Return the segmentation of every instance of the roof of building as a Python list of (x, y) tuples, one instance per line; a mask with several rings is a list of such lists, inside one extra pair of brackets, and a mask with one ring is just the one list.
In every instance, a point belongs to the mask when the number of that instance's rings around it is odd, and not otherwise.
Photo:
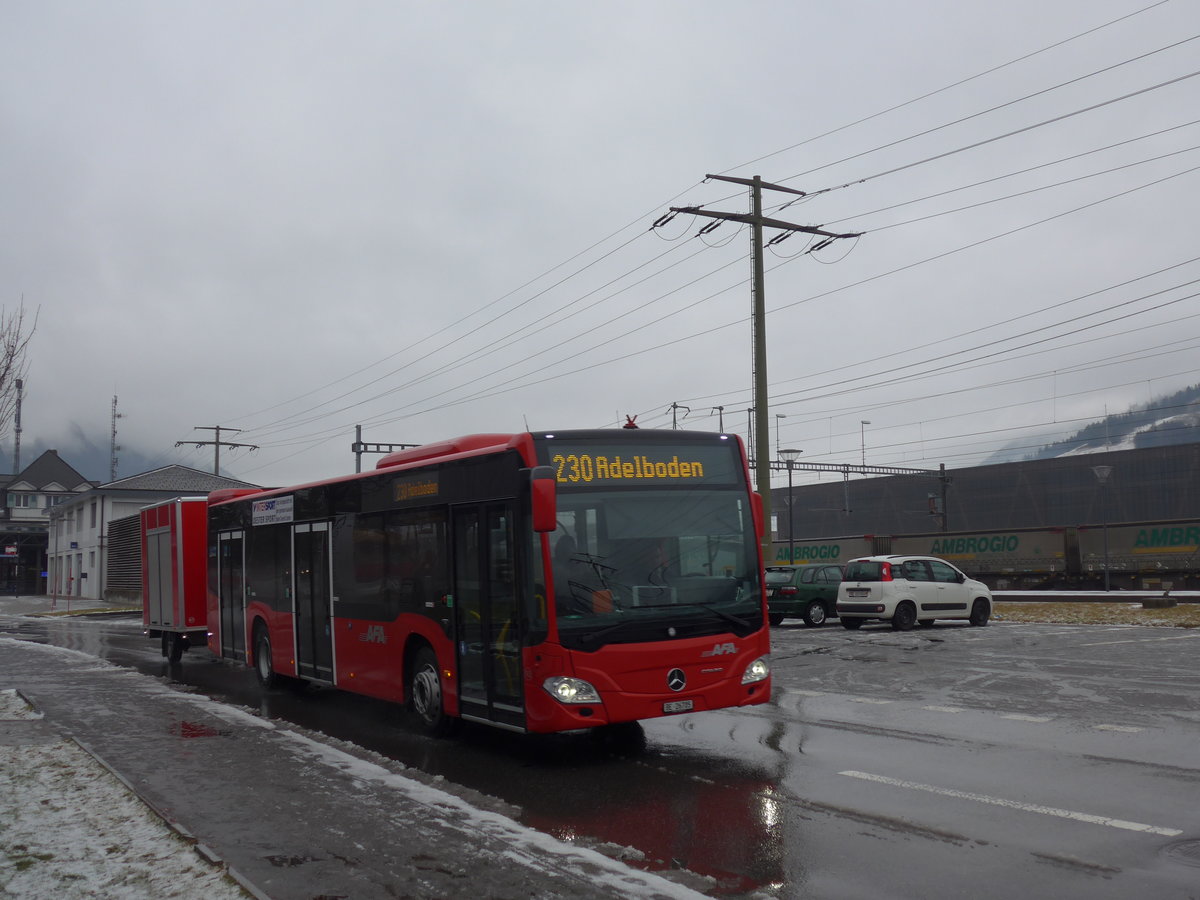
[(38, 491), (48, 485), (56, 484), (66, 491), (81, 491), (90, 489), (95, 483), (87, 479), (71, 466), (59, 457), (57, 450), (48, 449), (20, 472), (6, 480), (5, 487), (23, 482)]
[(216, 475), (185, 466), (174, 464), (95, 486), (97, 491), (171, 491), (183, 494), (206, 494), (215, 490), (227, 488), (255, 488), (260, 486), (232, 478)]

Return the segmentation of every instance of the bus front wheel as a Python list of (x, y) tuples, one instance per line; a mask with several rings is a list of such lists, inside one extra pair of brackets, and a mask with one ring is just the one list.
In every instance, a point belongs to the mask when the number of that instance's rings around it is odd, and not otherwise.
[(417, 652), (412, 667), (409, 688), (409, 707), (418, 720), (423, 731), (432, 736), (442, 736), (450, 732), (453, 721), (445, 712), (439, 672), (436, 657), (432, 649), (423, 645)]

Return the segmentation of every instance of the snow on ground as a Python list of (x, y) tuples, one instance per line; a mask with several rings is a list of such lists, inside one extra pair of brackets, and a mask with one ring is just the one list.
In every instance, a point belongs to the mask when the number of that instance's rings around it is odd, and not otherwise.
[(1140, 602), (1039, 602), (1035, 601), (1005, 602), (1000, 594), (995, 594), (994, 618), (998, 621), (1012, 623), (1034, 623), (1108, 625), (1130, 625), (1189, 628), (1200, 628), (1200, 603), (1184, 603), (1168, 608), (1147, 608)]
[[(170, 829), (107, 770), (71, 740), (53, 740), (21, 746), (0, 745), (0, 894), (29, 900), (89, 898), (132, 900), (203, 896), (207, 900), (244, 900), (248, 895), (215, 866), (198, 856), (192, 844)], [(0, 722), (39, 719), (15, 690), (0, 691)]]

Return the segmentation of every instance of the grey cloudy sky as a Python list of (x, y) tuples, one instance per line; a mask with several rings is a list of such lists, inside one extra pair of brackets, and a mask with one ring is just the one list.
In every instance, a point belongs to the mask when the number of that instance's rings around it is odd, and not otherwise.
[(733, 223), (698, 238), (704, 220), (684, 215), (653, 231), (649, 226), (672, 205), (745, 212), (745, 189), (704, 179), (705, 173), (751, 176), (817, 194), (780, 211), (785, 195), (768, 195), (767, 208), (786, 221), (866, 234), (811, 253), (800, 235), (769, 249), (766, 260), (772, 440), (824, 463), (868, 462), (903, 466), (976, 465), (1002, 445), (1062, 437), (1094, 418), (1199, 381), (1196, 212), (1200, 173), (1200, 6), (1190, 0), (774, 2), (457, 3), (0, 0), (0, 303), (41, 310), (27, 382), (23, 442), (57, 447), (67, 460), (84, 439), (107, 446), (113, 395), (120, 397), (119, 443), (152, 462), (211, 467), (212, 450), (174, 444), (213, 436), (194, 426), (227, 425), (260, 450), (225, 452), (222, 468), (249, 481), (279, 485), (353, 471), (354, 425), (372, 442), (420, 442), (480, 431), (614, 426), (633, 414), (644, 427), (670, 427), (673, 402), (687, 428), (725, 427), (745, 433), (751, 393), (749, 235)]

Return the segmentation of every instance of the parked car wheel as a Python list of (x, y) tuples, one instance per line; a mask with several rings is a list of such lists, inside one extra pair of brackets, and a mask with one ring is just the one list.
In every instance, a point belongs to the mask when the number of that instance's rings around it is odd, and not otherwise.
[(826, 623), (827, 619), (826, 610), (823, 602), (818, 600), (809, 604), (804, 610), (803, 619), (807, 627), (821, 627)]
[(914, 627), (917, 621), (917, 612), (915, 607), (910, 601), (903, 601), (897, 606), (892, 618), (891, 623), (892, 629), (898, 631), (909, 631)]
[(979, 598), (974, 601), (969, 620), (971, 625), (977, 627), (983, 627), (988, 624), (989, 616), (989, 608), (986, 600)]

